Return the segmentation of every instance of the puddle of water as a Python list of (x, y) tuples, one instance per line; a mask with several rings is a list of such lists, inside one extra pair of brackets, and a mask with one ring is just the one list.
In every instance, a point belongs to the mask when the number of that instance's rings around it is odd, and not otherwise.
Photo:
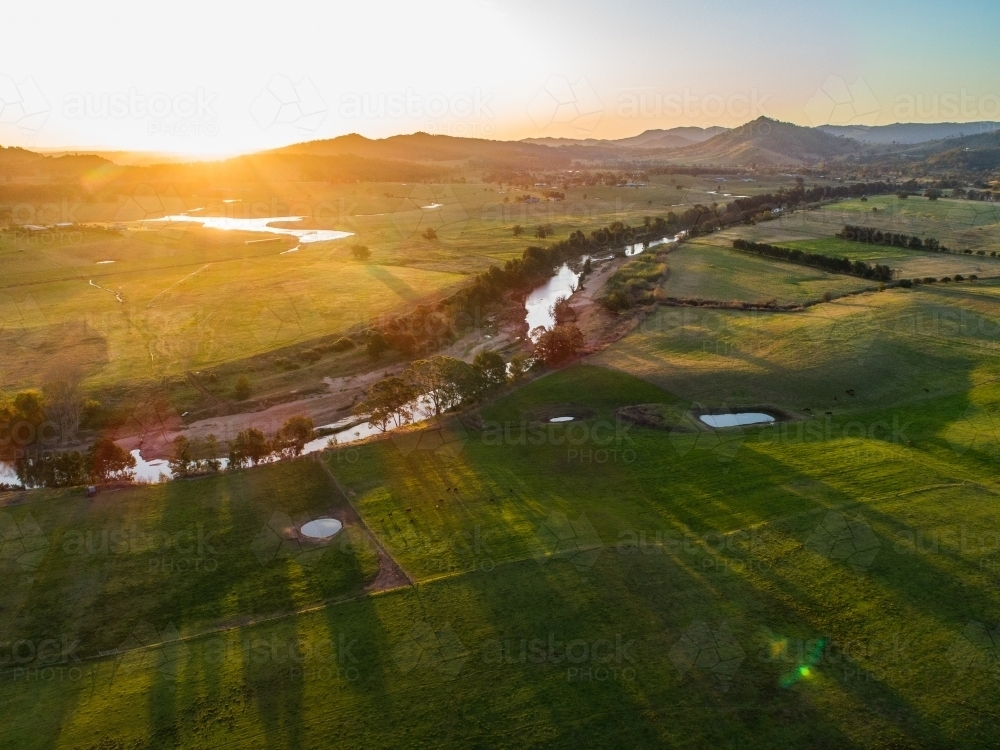
[(526, 321), (528, 325), (529, 335), (538, 327), (549, 329), (555, 326), (554, 304), (561, 298), (567, 298), (571, 296), (578, 286), (579, 280), (578, 275), (569, 268), (568, 264), (563, 264), (557, 273), (548, 282), (532, 291), (525, 302), (526, 314)]
[(432, 204), (425, 206), (420, 207), (424, 210), (431, 210), (439, 208), (443, 206), (445, 204), (436, 203), (432, 203)]
[(99, 261), (95, 263), (98, 265), (112, 264), (116, 262), (113, 260), (105, 260), (103, 261)]
[(336, 519), (330, 518), (321, 518), (309, 522), (303, 525), (300, 530), (303, 535), (315, 539), (327, 539), (337, 534), (342, 528), (341, 522)]
[(550, 423), (559, 423), (570, 422), (574, 420), (575, 418), (571, 416), (565, 416), (563, 417), (556, 417), (549, 420)]
[(302, 221), (303, 216), (295, 216), (241, 219), (226, 217), (195, 217), (184, 214), (168, 216), (140, 223), (156, 224), (160, 223), (189, 222), (198, 223), (207, 228), (228, 231), (237, 231), (260, 232), (298, 237), (300, 244), (307, 244), (337, 240), (352, 236), (353, 233), (336, 230), (316, 229), (294, 229), (269, 226), (273, 223), (280, 222), (290, 223)]
[(699, 418), (702, 422), (714, 428), (721, 428), (757, 424), (773, 423), (776, 419), (770, 415), (762, 413), (741, 413), (737, 414), (727, 413), (725, 414), (701, 415)]

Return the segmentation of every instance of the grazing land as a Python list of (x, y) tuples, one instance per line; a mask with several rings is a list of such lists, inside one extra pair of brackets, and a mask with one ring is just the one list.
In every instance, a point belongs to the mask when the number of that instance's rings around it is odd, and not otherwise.
[[(832, 431), (809, 429), (820, 415), (777, 427), (719, 431), (611, 427), (617, 408), (635, 403), (676, 405), (679, 397), (615, 371), (589, 365), (550, 375), (483, 410), (483, 427), (431, 450), (399, 438), (332, 453), (327, 459), (368, 525), (415, 581), (414, 586), (268, 622), (187, 638), (196, 618), (182, 618), (175, 634), (164, 610), (153, 612), (145, 650), (77, 664), (83, 678), (59, 683), (12, 676), (2, 685), (18, 746), (100, 747), (134, 743), (318, 745), (335, 733), (346, 745), (465, 744), (486, 732), (504, 744), (542, 743), (550, 745), (737, 741), (746, 746), (816, 745), (835, 737), (840, 745), (990, 745), (995, 680), (978, 651), (976, 623), (995, 623), (1000, 607), (992, 584), (996, 545), (994, 442), (981, 439), (1000, 394), (988, 381), (917, 398), (862, 403), (834, 415)], [(582, 416), (531, 444), (519, 445), (519, 428), (562, 409)], [(284, 564), (286, 608), (314, 584), (316, 573), (292, 558)], [(853, 531), (851, 555), (836, 553), (826, 539), (846, 527)], [(583, 451), (618, 448), (618, 459), (579, 458)], [(933, 384), (936, 368), (927, 360), (917, 377)], [(394, 713), (392, 724), (370, 722), (372, 711)], [(511, 437), (495, 441), (494, 422), (510, 428)], [(250, 559), (254, 530), (238, 535)], [(147, 614), (136, 610), (123, 618), (129, 625)]]
[[(490, 746), (991, 747), (995, 722), (1000, 524), (996, 470), (1000, 449), (1000, 262), (987, 254), (1000, 238), (991, 203), (873, 197), (834, 203), (686, 239), (656, 258), (667, 267), (647, 301), (620, 314), (590, 304), (586, 317), (623, 334), (574, 365), (537, 368), (469, 408), (362, 443), (214, 477), (108, 489), (89, 499), (82, 488), (0, 494), (2, 668), (0, 699), (10, 710), (4, 740), (24, 748), (395, 747)], [(367, 216), (399, 207), (403, 185), (322, 188), (357, 201), (353, 222), (315, 222), (356, 236), (279, 255), (295, 240), (246, 245), (262, 235), (186, 228), (178, 235), (106, 228), (82, 229), (80, 243), (30, 252), (8, 234), (0, 247), (14, 262), (4, 297), (23, 323), (3, 331), (26, 350), (62, 353), (96, 392), (172, 377), (164, 399), (175, 412), (227, 397), (238, 372), (253, 372), (255, 397), (323, 386), (341, 392), (351, 376), (374, 377), (407, 364), (398, 354), (374, 360), (358, 347), (284, 372), (273, 358), (359, 325), (355, 316), (401, 313), (460, 288), (470, 276), (543, 240), (512, 234), (512, 224), (552, 223), (555, 239), (608, 222), (676, 210), (674, 193), (719, 192), (720, 179), (655, 176), (646, 188), (582, 188), (532, 217), (509, 216), (496, 185), (455, 184), (410, 197), (403, 217)], [(891, 266), (903, 277), (977, 275), (979, 279), (899, 288), (734, 252), (738, 238)], [(942, 254), (846, 242), (834, 236), (846, 222), (915, 233), (986, 255)], [(762, 410), (778, 419), (774, 425), (711, 429), (700, 414)], [(153, 347), (196, 324), (202, 310), (212, 347)], [(327, 543), (306, 541), (298, 531), (304, 521), (328, 516), (346, 528)], [(30, 383), (42, 366), (25, 355), (3, 371), (7, 388)], [(496, 344), (502, 320), (460, 343), (465, 354)], [(449, 207), (433, 241), (420, 237), (434, 201)], [(592, 296), (613, 272), (600, 270), (586, 282)], [(712, 309), (697, 300), (753, 305), (758, 309)], [(955, 212), (975, 213), (971, 230), (953, 223)], [(373, 250), (365, 263), (349, 253), (358, 242)], [(731, 192), (777, 190), (777, 179)], [(283, 323), (254, 324), (263, 308)], [(71, 329), (83, 315), (87, 337)]]

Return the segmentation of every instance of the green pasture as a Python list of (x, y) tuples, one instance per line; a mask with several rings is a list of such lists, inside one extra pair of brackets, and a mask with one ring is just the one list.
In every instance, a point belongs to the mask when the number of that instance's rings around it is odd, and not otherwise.
[[(331, 453), (327, 461), (370, 527), (417, 585), (282, 618), (184, 639), (176, 609), (109, 613), (122, 633), (147, 616), (146, 647), (73, 665), (79, 670), (46, 680), (26, 667), (6, 672), (0, 691), (11, 718), (3, 732), (17, 747), (392, 747), (467, 746), (485, 741), (499, 747), (702, 746), (763, 747), (990, 746), (997, 688), (989, 635), (1000, 615), (994, 578), (999, 553), (995, 468), (998, 443), (989, 417), (1000, 404), (1000, 390), (986, 382), (893, 402), (859, 404), (828, 419), (807, 416), (778, 427), (718, 431), (603, 428), (624, 404), (655, 403), (682, 407), (685, 400), (625, 374), (589, 365), (549, 375), (483, 410), (481, 428), (433, 432), (437, 440), (390, 440)], [(518, 430), (567, 409), (578, 414), (576, 433), (543, 430), (540, 439), (520, 445)], [(71, 567), (50, 549), (29, 588), (43, 583), (42, 570)], [(19, 603), (25, 625), (43, 605), (34, 591)], [(80, 614), (42, 633), (77, 631)], [(586, 449), (609, 451), (604, 460), (579, 458)], [(52, 517), (37, 511), (39, 526), (48, 533)], [(30, 641), (34, 626), (15, 631), (14, 637)], [(495, 422), (512, 435), (495, 442)], [(277, 584), (256, 578), (257, 586), (271, 592)], [(177, 588), (169, 583), (159, 589), (164, 600)]]

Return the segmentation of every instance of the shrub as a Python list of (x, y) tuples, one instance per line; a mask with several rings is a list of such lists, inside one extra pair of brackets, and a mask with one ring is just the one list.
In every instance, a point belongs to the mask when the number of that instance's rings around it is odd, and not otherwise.
[(342, 352), (350, 350), (356, 346), (355, 342), (349, 338), (345, 337), (342, 337), (330, 346), (330, 350), (334, 352)]
[(244, 401), (248, 399), (252, 392), (250, 381), (246, 375), (240, 375), (238, 378), (234, 387), (234, 397), (239, 401)]

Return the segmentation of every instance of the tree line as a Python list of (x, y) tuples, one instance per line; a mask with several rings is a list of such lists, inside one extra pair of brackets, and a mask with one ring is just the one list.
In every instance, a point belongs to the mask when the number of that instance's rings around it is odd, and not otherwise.
[(18, 479), (25, 488), (51, 487), (57, 488), (122, 481), (133, 482), (136, 459), (121, 448), (108, 437), (100, 437), (87, 451), (39, 452), (30, 452), (17, 458), (14, 464)]
[(870, 244), (886, 245), (916, 250), (949, 253), (951, 249), (943, 245), (935, 238), (922, 238), (918, 236), (886, 231), (871, 227), (852, 225), (845, 225), (842, 231), (836, 234), (837, 237), (846, 240)]
[(880, 281), (890, 281), (894, 275), (890, 266), (879, 264), (870, 264), (860, 261), (852, 261), (847, 258), (836, 258), (819, 254), (807, 253), (798, 249), (791, 249), (763, 243), (758, 243), (737, 239), (732, 243), (735, 250), (809, 266), (832, 272), (850, 275)]

